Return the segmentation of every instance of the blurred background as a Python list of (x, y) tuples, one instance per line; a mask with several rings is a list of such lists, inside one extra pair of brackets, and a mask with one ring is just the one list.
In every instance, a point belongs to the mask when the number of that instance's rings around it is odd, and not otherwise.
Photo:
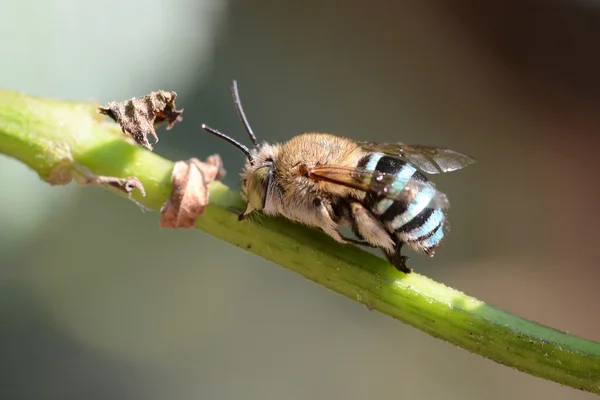
[[(480, 162), (462, 171), (436, 177), (436, 183), (450, 198), (452, 231), (433, 260), (410, 253), (416, 271), (531, 320), (600, 341), (597, 283), (600, 277), (598, 186), (600, 106), (600, 3), (593, 1), (381, 1), (364, 4), (336, 1), (106, 0), (100, 4), (75, 0), (26, 0), (4, 3), (0, 15), (0, 87), (54, 98), (108, 101), (126, 99), (160, 89), (177, 91), (177, 106), (185, 108), (184, 121), (168, 132), (161, 128), (156, 152), (174, 160), (220, 153), (229, 172), (224, 182), (236, 187), (243, 158), (233, 147), (200, 131), (203, 121), (248, 143), (234, 110), (228, 86), (237, 78), (248, 117), (261, 140), (281, 141), (303, 131), (325, 131), (359, 139), (442, 145), (475, 156)], [(368, 398), (517, 399), (592, 399), (591, 395), (528, 376), (444, 343), (310, 282), (297, 275), (197, 231), (160, 230), (157, 213), (142, 213), (135, 204), (97, 188), (49, 187), (23, 165), (0, 156), (0, 399), (364, 399)]]

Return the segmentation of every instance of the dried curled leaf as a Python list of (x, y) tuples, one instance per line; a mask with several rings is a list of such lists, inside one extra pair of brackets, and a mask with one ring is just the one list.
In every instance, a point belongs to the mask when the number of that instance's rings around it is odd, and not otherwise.
[(98, 106), (98, 112), (106, 115), (115, 121), (120, 124), (122, 130), (126, 135), (130, 135), (138, 144), (152, 151), (152, 146), (149, 142), (147, 136), (151, 134), (157, 143), (159, 139), (154, 129), (164, 122), (168, 122), (168, 131), (172, 128), (175, 123), (182, 120), (183, 109), (177, 110), (175, 106), (175, 100), (177, 96), (176, 92), (156, 91), (142, 97), (136, 97), (126, 101), (120, 102), (111, 102), (106, 107)]
[(146, 194), (143, 185), (136, 177), (129, 177), (121, 178), (95, 175), (89, 169), (84, 166), (74, 162), (71, 158), (67, 157), (57, 163), (51, 171), (46, 180), (50, 185), (65, 185), (69, 183), (74, 179), (78, 184), (83, 185), (96, 184), (117, 189), (129, 195), (136, 189), (140, 191), (144, 197)]
[(197, 217), (202, 214), (208, 204), (209, 198), (209, 193), (207, 185), (213, 180), (222, 178), (226, 174), (220, 156), (215, 154), (209, 157), (205, 163), (195, 158), (185, 161), (180, 161), (175, 164), (172, 174), (172, 186), (171, 195), (168, 201), (166, 201), (160, 211), (160, 226), (172, 228), (193, 228)]
[(146, 196), (145, 190), (142, 184), (138, 179), (134, 177), (130, 177), (122, 178), (102, 176), (88, 175), (85, 180), (85, 184), (96, 184), (114, 188), (119, 190), (129, 195), (136, 189), (141, 192), (142, 196)]

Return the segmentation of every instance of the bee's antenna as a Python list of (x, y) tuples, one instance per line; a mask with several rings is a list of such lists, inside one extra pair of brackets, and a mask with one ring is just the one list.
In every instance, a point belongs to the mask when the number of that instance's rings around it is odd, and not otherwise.
[(215, 129), (209, 127), (205, 124), (202, 124), (202, 129), (228, 142), (233, 145), (241, 151), (247, 158), (252, 165), (254, 161), (249, 150), (246, 146), (242, 144), (230, 137), (222, 133)]
[(235, 106), (238, 116), (243, 124), (252, 142), (255, 147), (258, 145), (256, 137), (247, 119), (242, 106), (240, 97), (239, 95), (237, 81), (233, 79), (232, 89), (232, 93)]

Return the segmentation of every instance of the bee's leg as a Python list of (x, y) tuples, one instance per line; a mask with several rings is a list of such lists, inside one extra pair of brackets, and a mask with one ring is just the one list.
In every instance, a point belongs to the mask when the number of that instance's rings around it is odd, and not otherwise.
[(407, 274), (412, 272), (412, 269), (406, 266), (406, 263), (410, 258), (401, 254), (401, 249), (403, 242), (398, 239), (395, 239), (396, 245), (394, 251), (384, 250), (385, 255), (390, 263), (395, 266), (396, 269)]
[(343, 239), (348, 242), (354, 244), (367, 247), (376, 248), (378, 247), (359, 237), (361, 236), (357, 234), (357, 235), (360, 239), (355, 239), (346, 237), (340, 234), (342, 238)]
[(362, 237), (360, 233), (356, 228), (354, 223), (351, 225), (353, 233), (355, 234), (358, 239), (349, 238), (344, 236), (341, 236), (348, 242), (357, 245), (366, 247), (375, 248), (379, 247), (370, 243)]
[(394, 248), (395, 244), (386, 230), (379, 220), (359, 202), (352, 202), (349, 206), (351, 225), (353, 230), (357, 237), (364, 240), (361, 244), (376, 248), (388, 249), (391, 252)]
[(348, 237), (342, 235), (337, 228), (337, 223), (335, 219), (333, 211), (328, 208), (326, 202), (318, 197), (315, 201), (321, 224), (319, 226), (323, 232), (333, 237), (337, 241), (341, 243), (348, 244), (348, 243), (375, 248), (380, 247), (370, 243), (363, 238), (358, 231), (355, 230), (355, 233), (359, 239), (348, 238)]
[(318, 218), (317, 225), (323, 232), (330, 236), (335, 240), (341, 243), (346, 244), (349, 242), (341, 235), (337, 229), (337, 224), (332, 217), (332, 214), (327, 206), (326, 202), (320, 198), (316, 198), (314, 201)]

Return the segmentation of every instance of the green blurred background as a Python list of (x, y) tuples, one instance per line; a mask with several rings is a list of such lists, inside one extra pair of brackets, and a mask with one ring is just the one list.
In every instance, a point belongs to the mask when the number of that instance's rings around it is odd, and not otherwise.
[[(592, 339), (600, 340), (597, 293), (600, 214), (597, 210), (600, 83), (597, 43), (600, 36), (600, 3), (593, 1), (376, 1), (371, 3), (343, 1), (107, 0), (101, 3), (75, 0), (26, 0), (3, 3), (0, 15), (0, 87), (64, 99), (122, 100), (158, 89), (176, 90), (178, 106), (185, 108), (184, 121), (168, 132), (161, 128), (155, 152), (175, 160), (221, 153), (229, 173), (224, 182), (234, 186), (244, 159), (234, 148), (200, 131), (203, 122), (248, 142), (235, 114), (229, 91), (230, 80), (238, 78), (246, 112), (260, 140), (277, 141), (304, 131), (324, 131), (372, 141), (399, 141), (447, 146), (474, 156), (480, 161), (466, 170), (436, 178), (437, 185), (450, 196), (452, 231), (433, 260), (411, 253), (417, 271), (521, 316)], [(143, 213), (134, 204), (98, 188), (48, 187), (26, 167), (0, 156), (0, 399), (432, 399), (584, 399), (592, 396), (514, 371), (435, 339), (314, 284), (301, 277), (197, 231), (159, 229), (157, 213)]]

